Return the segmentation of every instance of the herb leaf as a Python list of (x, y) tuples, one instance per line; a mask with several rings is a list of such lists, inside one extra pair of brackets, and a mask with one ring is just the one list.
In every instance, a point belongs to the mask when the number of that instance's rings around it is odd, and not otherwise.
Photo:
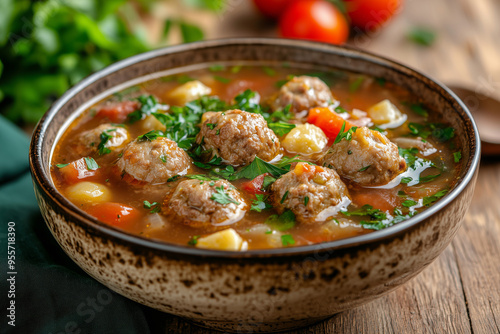
[(274, 123), (268, 123), (268, 127), (275, 132), (276, 135), (281, 137), (288, 133), (294, 128), (297, 126), (294, 124), (288, 123), (281, 121)]
[(105, 146), (108, 141), (113, 138), (113, 137), (114, 136), (109, 133), (117, 130), (115, 129), (109, 129), (102, 132), (101, 131), (100, 138), (100, 142), (98, 146), (98, 154), (101, 155), (111, 153), (111, 150)]
[(421, 27), (415, 27), (407, 34), (407, 38), (411, 41), (417, 44), (419, 44), (425, 46), (431, 46), (434, 42), (436, 38), (436, 33), (433, 31), (427, 28)]
[(265, 222), (268, 225), (274, 230), (281, 231), (285, 231), (290, 229), (294, 227), (295, 226), (296, 218), (294, 213), (290, 210), (287, 210), (280, 215), (272, 215), (267, 218)]
[(165, 136), (163, 132), (158, 130), (152, 130), (148, 132), (147, 133), (137, 137), (137, 141), (153, 141), (160, 137), (165, 137)]
[(216, 187), (216, 191), (214, 192), (210, 198), (211, 199), (221, 204), (225, 205), (233, 203), (234, 204), (239, 205), (240, 203), (233, 199), (229, 194), (224, 191), (224, 187), (222, 184), (220, 187)]
[(352, 136), (356, 131), (358, 127), (354, 126), (352, 127), (348, 130), (344, 132), (346, 124), (346, 121), (344, 121), (339, 133), (338, 134), (335, 139), (334, 142), (334, 144), (336, 144), (340, 142), (341, 140), (345, 138), (348, 141), (352, 140)]
[(456, 163), (457, 163), (461, 160), (462, 156), (461, 155), (461, 151), (458, 151), (453, 153), (454, 161)]
[(281, 237), (282, 245), (285, 246), (294, 245), (295, 243), (295, 242), (294, 238), (290, 235), (286, 234), (288, 235), (282, 235)]
[(266, 202), (266, 201), (268, 197), (264, 195), (260, 194), (257, 194), (256, 196), (256, 200), (253, 200), (250, 210), (260, 212), (263, 210), (272, 208), (272, 206)]
[(59, 168), (63, 168), (69, 165), (71, 163), (67, 163), (65, 164), (56, 164), (56, 167)]
[(100, 168), (96, 161), (91, 157), (84, 157), (85, 162), (88, 170), (98, 170), (96, 169)]
[(288, 172), (288, 170), (275, 166), (257, 157), (255, 157), (251, 164), (243, 168), (236, 174), (237, 178), (246, 178), (252, 180), (256, 177), (262, 174), (268, 173), (274, 176), (274, 177), (278, 177)]
[(439, 191), (433, 195), (429, 196), (423, 198), (423, 205), (428, 206), (432, 203), (433, 203), (448, 193), (448, 189), (444, 189)]

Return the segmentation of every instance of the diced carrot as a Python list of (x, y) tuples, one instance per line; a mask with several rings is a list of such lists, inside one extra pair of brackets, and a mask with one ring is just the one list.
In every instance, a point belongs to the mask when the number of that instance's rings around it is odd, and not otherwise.
[(99, 109), (96, 116), (106, 118), (114, 123), (123, 123), (127, 118), (128, 114), (133, 112), (139, 108), (139, 101), (122, 101), (124, 102), (119, 102), (106, 105)]
[(397, 195), (393, 189), (363, 189), (363, 192), (351, 192), (352, 201), (359, 206), (362, 206), (367, 204), (372, 206), (373, 208), (378, 209), (385, 212), (388, 211), (392, 213), (396, 207), (400, 206), (400, 199)]
[(99, 203), (89, 207), (86, 210), (90, 215), (107, 224), (123, 228), (131, 227), (132, 224), (140, 218), (141, 213), (137, 209), (123, 204), (111, 202), (106, 202), (104, 203)]
[(66, 166), (58, 169), (58, 171), (65, 183), (69, 185), (77, 183), (83, 180), (90, 181), (102, 181), (103, 177), (101, 169), (89, 170), (86, 163), (84, 158), (81, 158), (72, 162)]
[(308, 119), (308, 123), (313, 124), (317, 126), (322, 129), (326, 136), (331, 140), (335, 139), (339, 133), (345, 121), (345, 127), (344, 132), (351, 128), (353, 124), (343, 118), (338, 114), (326, 107), (322, 107), (320, 108), (313, 108), (309, 110)]

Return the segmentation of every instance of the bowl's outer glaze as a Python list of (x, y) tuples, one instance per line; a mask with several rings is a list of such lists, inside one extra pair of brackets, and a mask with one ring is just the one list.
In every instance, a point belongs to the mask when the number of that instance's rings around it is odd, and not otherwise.
[[(443, 86), (417, 72), (379, 57), (354, 50), (310, 42), (264, 39), (240, 39), (197, 43), (154, 51), (118, 63), (86, 79), (63, 96), (42, 119), (35, 131), (30, 150), (30, 161), (36, 196), (49, 229), (66, 253), (90, 275), (115, 291), (134, 300), (162, 311), (188, 318), (202, 325), (224, 330), (269, 332), (303, 326), (370, 301), (393, 290), (419, 273), (445, 249), (459, 228), (471, 201), (478, 169), (480, 149), (477, 130), (470, 115), (461, 102)], [(241, 61), (254, 61), (303, 63), (324, 67), (333, 67), (385, 78), (409, 90), (455, 127), (462, 151), (461, 179), (451, 192), (433, 207), (411, 219), (387, 229), (359, 237), (310, 246), (243, 253), (207, 251), (155, 242), (121, 232), (99, 222), (80, 211), (57, 192), (50, 180), (50, 151), (66, 120), (79, 106), (93, 97), (117, 85), (142, 76), (173, 68), (208, 62)]]

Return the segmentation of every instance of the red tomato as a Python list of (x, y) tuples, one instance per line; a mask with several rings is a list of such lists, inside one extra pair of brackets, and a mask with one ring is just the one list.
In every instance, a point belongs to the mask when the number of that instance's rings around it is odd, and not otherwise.
[(253, 195), (259, 194), (263, 194), (266, 192), (262, 190), (265, 176), (270, 175), (269, 173), (265, 173), (258, 176), (253, 179), (253, 180), (242, 183), (242, 184), (241, 188), (247, 192)]
[(85, 179), (87, 180), (102, 181), (103, 177), (102, 173), (100, 168), (95, 170), (89, 170), (85, 161), (84, 158), (82, 158), (72, 162), (66, 166), (58, 169), (59, 174), (61, 175), (66, 184), (74, 184), (79, 182)]
[(253, 0), (255, 5), (260, 12), (260, 13), (269, 18), (274, 19), (278, 19), (287, 7), (291, 3), (298, 0)]
[(303, 1), (293, 2), (286, 10), (283, 14), (280, 20), (280, 32), (283, 37), (312, 40), (336, 44), (342, 44), (346, 42), (349, 34), (349, 27), (345, 18), (341, 12), (332, 4), (323, 0), (305, 0)]
[(120, 102), (114, 103), (104, 106), (97, 112), (97, 116), (100, 117), (109, 119), (112, 123), (123, 123), (127, 119), (127, 115), (131, 113), (139, 108), (139, 103), (136, 101), (124, 101)]
[(330, 140), (334, 140), (337, 136), (342, 128), (345, 121), (345, 125), (344, 132), (351, 128), (353, 124), (346, 120), (336, 113), (332, 111), (326, 107), (321, 107), (319, 108), (314, 108), (309, 110), (308, 118), (307, 122), (311, 124), (315, 125), (322, 129), (325, 134)]
[(389, 20), (394, 14), (398, 12), (402, 2), (402, 0), (344, 0), (347, 8), (347, 12), (353, 26), (357, 27), (363, 30), (373, 30), (381, 26)]
[(130, 227), (136, 220), (140, 218), (141, 213), (137, 209), (119, 203), (107, 202), (105, 203), (99, 203), (94, 205), (90, 207), (86, 210), (89, 214), (93, 216), (99, 220), (110, 225), (123, 228), (126, 227)]
[(393, 189), (368, 189), (364, 188), (362, 193), (352, 192), (351, 195), (353, 202), (360, 206), (366, 205), (366, 204), (370, 205), (374, 208), (385, 212), (388, 211), (392, 214), (395, 208), (400, 205), (400, 200)]

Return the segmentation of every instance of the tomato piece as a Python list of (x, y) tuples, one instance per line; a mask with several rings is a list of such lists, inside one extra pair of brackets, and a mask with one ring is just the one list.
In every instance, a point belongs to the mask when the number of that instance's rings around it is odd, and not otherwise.
[(248, 181), (242, 183), (241, 188), (247, 192), (253, 195), (260, 194), (265, 194), (265, 191), (262, 190), (265, 176), (271, 175), (268, 173), (267, 173), (259, 175), (252, 180)]
[(101, 221), (110, 225), (119, 227), (123, 228), (132, 227), (133, 223), (140, 218), (141, 214), (138, 210), (132, 207), (123, 204), (111, 202), (105, 202), (96, 204), (86, 209), (87, 213)]
[(347, 13), (353, 26), (366, 31), (374, 30), (382, 26), (394, 16), (399, 10), (401, 8), (402, 0), (344, 0), (346, 4)]
[(373, 208), (378, 209), (384, 212), (388, 211), (392, 214), (395, 208), (399, 206), (401, 201), (393, 189), (370, 189), (364, 188), (362, 192), (351, 192), (351, 196), (354, 203), (361, 207), (362, 206), (367, 204), (372, 206)]
[(127, 118), (128, 114), (133, 112), (139, 108), (139, 103), (136, 101), (122, 101), (124, 102), (119, 102), (106, 105), (99, 109), (96, 116), (106, 118), (114, 123), (123, 123)]
[(259, 12), (268, 18), (273, 19), (278, 19), (288, 6), (293, 2), (298, 0), (252, 0), (259, 11)]
[(58, 169), (59, 174), (62, 178), (66, 184), (74, 184), (80, 182), (84, 180), (102, 181), (103, 177), (102, 171), (100, 168), (95, 170), (89, 170), (86, 163), (84, 158), (81, 158), (72, 162), (66, 166)]
[(280, 32), (283, 37), (311, 40), (336, 44), (344, 44), (348, 38), (349, 32), (349, 27), (345, 17), (333, 4), (324, 0), (305, 0), (291, 3), (280, 18)]
[(347, 121), (338, 114), (326, 107), (322, 107), (320, 108), (316, 108), (310, 109), (308, 116), (307, 122), (315, 125), (322, 129), (326, 136), (331, 140), (335, 139), (339, 133), (345, 121), (345, 127), (344, 131), (348, 130), (354, 126), (351, 122)]

